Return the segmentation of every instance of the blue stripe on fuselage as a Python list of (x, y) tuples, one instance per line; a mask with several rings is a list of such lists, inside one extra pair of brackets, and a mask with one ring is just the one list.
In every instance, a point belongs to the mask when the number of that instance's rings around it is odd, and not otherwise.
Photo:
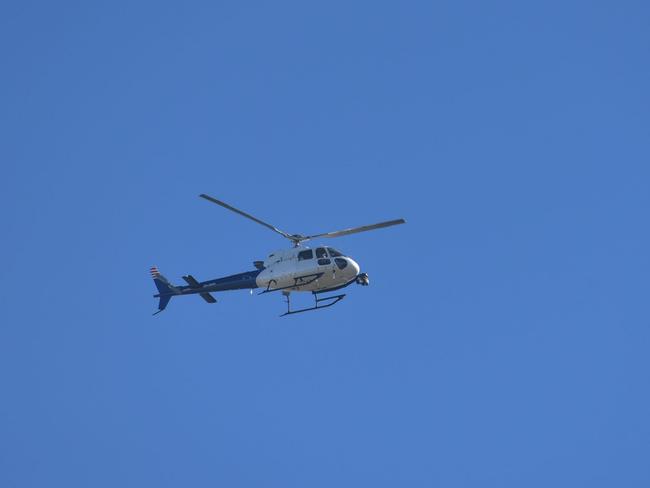
[(177, 287), (183, 294), (207, 292), (257, 288), (256, 278), (261, 272), (261, 270), (255, 270), (247, 272), (201, 282), (200, 281), (201, 288), (193, 288), (190, 286), (181, 286)]

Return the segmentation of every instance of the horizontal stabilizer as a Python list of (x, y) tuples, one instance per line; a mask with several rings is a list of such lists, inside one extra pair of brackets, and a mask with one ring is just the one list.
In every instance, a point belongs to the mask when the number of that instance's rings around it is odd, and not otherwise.
[(211, 294), (207, 292), (204, 292), (199, 294), (206, 302), (211, 303), (216, 303), (217, 301)]
[(191, 275), (187, 275), (182, 277), (188, 284), (191, 288), (200, 288), (203, 286)]

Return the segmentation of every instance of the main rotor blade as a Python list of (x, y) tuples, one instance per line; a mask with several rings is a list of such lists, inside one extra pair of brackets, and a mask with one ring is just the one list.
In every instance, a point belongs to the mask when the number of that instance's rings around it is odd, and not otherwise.
[(223, 207), (247, 218), (252, 220), (257, 223), (262, 225), (279, 234), (289, 239), (294, 240), (294, 237), (283, 231), (253, 216), (228, 204), (210, 196), (205, 194), (201, 194), (198, 196)]
[(375, 224), (357, 227), (326, 233), (308, 236), (305, 237), (304, 240), (323, 237), (330, 238), (343, 236), (356, 233), (363, 232), (390, 226), (402, 224), (407, 223), (403, 218), (394, 220), (382, 222)]

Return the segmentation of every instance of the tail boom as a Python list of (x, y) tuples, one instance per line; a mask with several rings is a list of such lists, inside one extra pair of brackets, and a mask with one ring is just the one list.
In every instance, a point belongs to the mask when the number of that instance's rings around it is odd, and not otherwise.
[(173, 286), (158, 270), (154, 265), (150, 270), (151, 275), (158, 290), (158, 294), (153, 296), (159, 299), (158, 311), (154, 315), (164, 310), (173, 296), (182, 295), (197, 294), (208, 303), (215, 303), (216, 299), (209, 294), (212, 292), (245, 289), (252, 289), (258, 287), (256, 279), (261, 270), (257, 269), (253, 271), (232, 275), (202, 282), (198, 282), (191, 274), (182, 277), (189, 285)]

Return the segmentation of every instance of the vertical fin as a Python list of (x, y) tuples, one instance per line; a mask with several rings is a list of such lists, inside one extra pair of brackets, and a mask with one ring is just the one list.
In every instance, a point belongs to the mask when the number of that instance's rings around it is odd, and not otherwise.
[(178, 289), (172, 285), (170, 283), (163, 275), (162, 276), (155, 265), (150, 268), (150, 273), (158, 290), (159, 294), (153, 296), (161, 298), (159, 300), (158, 311), (154, 313), (154, 315), (164, 310), (169, 302), (172, 296), (179, 293)]

